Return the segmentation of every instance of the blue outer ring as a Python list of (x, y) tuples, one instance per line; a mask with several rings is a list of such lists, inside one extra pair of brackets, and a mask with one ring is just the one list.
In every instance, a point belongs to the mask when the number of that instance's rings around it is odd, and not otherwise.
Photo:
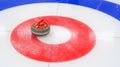
[(46, 3), (52, 2), (61, 3), (65, 3), (79, 5), (84, 6), (98, 10), (108, 14), (119, 20), (120, 20), (120, 5), (106, 1), (102, 0), (0, 0), (0, 11), (2, 11), (2, 10), (16, 6), (27, 4), (35, 3), (39, 3), (48, 2)]

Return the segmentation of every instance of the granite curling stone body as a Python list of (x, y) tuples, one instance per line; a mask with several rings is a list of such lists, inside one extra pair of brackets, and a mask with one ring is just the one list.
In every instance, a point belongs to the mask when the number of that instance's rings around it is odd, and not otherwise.
[(47, 35), (49, 33), (50, 29), (50, 25), (43, 20), (41, 20), (41, 21), (33, 23), (31, 27), (31, 30), (33, 34), (40, 36)]

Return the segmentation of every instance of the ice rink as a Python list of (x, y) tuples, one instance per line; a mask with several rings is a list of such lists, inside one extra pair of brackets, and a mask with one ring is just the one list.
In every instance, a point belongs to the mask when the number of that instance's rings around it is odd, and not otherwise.
[[(0, 67), (120, 67), (120, 0), (1, 0), (0, 3)], [(35, 36), (35, 35), (31, 33), (31, 29), (30, 28), (31, 24), (37, 21), (42, 18), (43, 18), (49, 23), (51, 27), (50, 32), (48, 35), (44, 36)]]

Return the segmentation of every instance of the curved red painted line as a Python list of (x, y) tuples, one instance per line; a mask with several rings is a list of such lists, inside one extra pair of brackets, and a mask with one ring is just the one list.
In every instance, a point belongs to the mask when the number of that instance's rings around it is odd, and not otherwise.
[(72, 33), (71, 39), (68, 41), (64, 43), (58, 44), (56, 45), (43, 43), (42, 41), (38, 40), (36, 36), (31, 33), (31, 26), (33, 22), (34, 24), (36, 18), (33, 18), (22, 23), (17, 26), (13, 31), (11, 35), (11, 40), (12, 44), (16, 50), (22, 54), (23, 55), (32, 59), (39, 60), (39, 61), (52, 62), (62, 62), (76, 59), (81, 57), (85, 55), (89, 52), (90, 52), (93, 47), (94, 47), (95, 43), (95, 36), (93, 31), (85, 24), (77, 20), (71, 18), (59, 16), (43, 16), (41, 17), (37, 17), (40, 19), (45, 19), (45, 21), (51, 25), (55, 25), (64, 27), (71, 31)]

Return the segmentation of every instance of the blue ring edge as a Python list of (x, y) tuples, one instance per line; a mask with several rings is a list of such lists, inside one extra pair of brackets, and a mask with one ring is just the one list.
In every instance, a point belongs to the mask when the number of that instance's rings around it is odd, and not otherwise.
[(110, 2), (102, 0), (98, 0), (94, 1), (86, 0), (87, 1), (83, 0), (79, 1), (81, 0), (10, 0), (12, 1), (7, 0), (4, 0), (0, 1), (0, 11), (13, 7), (26, 4), (39, 3), (47, 3), (45, 2), (50, 3), (52, 2), (53, 4), (53, 2), (58, 3), (65, 3), (79, 5), (87, 7), (98, 10), (107, 14), (108, 14), (117, 19), (120, 21), (120, 5)]

